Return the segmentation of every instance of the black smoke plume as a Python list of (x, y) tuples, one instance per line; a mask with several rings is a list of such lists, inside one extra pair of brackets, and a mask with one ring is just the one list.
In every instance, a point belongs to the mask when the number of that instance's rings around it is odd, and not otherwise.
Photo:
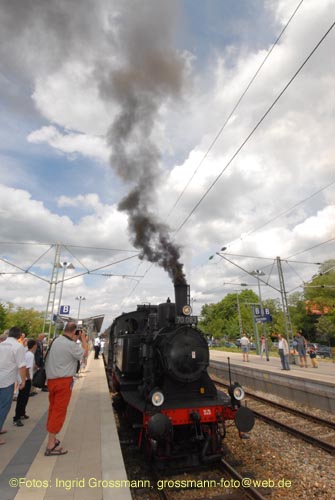
[(172, 3), (163, 1), (152, 0), (144, 2), (136, 2), (138, 9), (128, 9), (126, 14), (119, 18), (119, 33), (122, 46), (122, 63), (119, 69), (111, 72), (101, 86), (101, 92), (106, 97), (111, 97), (119, 106), (119, 112), (108, 132), (108, 140), (112, 150), (111, 165), (123, 180), (132, 185), (131, 192), (119, 203), (119, 209), (126, 212), (129, 218), (129, 228), (134, 246), (140, 250), (140, 257), (161, 265), (169, 274), (174, 282), (184, 283), (185, 279), (179, 249), (171, 240), (168, 226), (158, 221), (149, 207), (157, 194), (156, 190), (157, 182), (162, 174), (160, 165), (161, 155), (154, 137), (161, 107), (167, 104), (169, 100), (179, 98), (182, 90), (184, 71), (184, 61), (171, 46), (171, 30), (173, 15)]
[(3, 22), (0, 31), (0, 57), (3, 74), (11, 75), (14, 83), (27, 75), (34, 80), (46, 77), (74, 60), (85, 61), (96, 82), (107, 109), (111, 102), (118, 107), (118, 112), (108, 132), (108, 141), (111, 148), (111, 164), (119, 176), (130, 185), (131, 192), (120, 204), (120, 208), (129, 215), (129, 226), (135, 246), (140, 249), (142, 257), (161, 265), (167, 270), (174, 281), (184, 280), (178, 247), (172, 243), (167, 226), (158, 221), (150, 209), (157, 195), (156, 188), (161, 174), (161, 156), (157, 139), (157, 126), (162, 109), (172, 101), (181, 98), (186, 64), (173, 46), (173, 27), (178, 17), (179, 2), (174, 0), (6, 0), (0, 3), (0, 17)]

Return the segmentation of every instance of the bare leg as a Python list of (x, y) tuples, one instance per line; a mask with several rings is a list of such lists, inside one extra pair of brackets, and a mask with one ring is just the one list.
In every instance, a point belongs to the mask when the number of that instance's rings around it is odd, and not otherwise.
[(47, 446), (48, 449), (52, 449), (55, 446), (56, 442), (56, 434), (52, 433), (49, 433), (48, 441)]

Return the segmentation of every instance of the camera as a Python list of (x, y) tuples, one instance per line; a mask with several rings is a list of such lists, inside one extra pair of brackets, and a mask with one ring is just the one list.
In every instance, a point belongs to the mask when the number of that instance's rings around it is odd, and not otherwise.
[(77, 329), (75, 332), (75, 335), (79, 336), (80, 335), (82, 330), (81, 329)]

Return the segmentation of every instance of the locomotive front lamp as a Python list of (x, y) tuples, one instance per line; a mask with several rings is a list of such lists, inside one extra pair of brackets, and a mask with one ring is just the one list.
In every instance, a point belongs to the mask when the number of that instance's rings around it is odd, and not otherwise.
[(191, 306), (189, 305), (185, 305), (184, 307), (183, 305), (182, 311), (184, 315), (189, 316), (191, 314), (192, 310)]
[(152, 404), (156, 407), (160, 406), (163, 404), (164, 400), (164, 396), (162, 392), (158, 391), (154, 391), (152, 394), (151, 399)]
[(245, 397), (245, 393), (244, 389), (240, 386), (238, 386), (238, 385), (234, 387), (233, 393), (234, 397), (237, 401), (241, 401)]
[(232, 399), (234, 399), (237, 401), (241, 401), (245, 396), (245, 392), (243, 388), (236, 382), (228, 387), (228, 392)]

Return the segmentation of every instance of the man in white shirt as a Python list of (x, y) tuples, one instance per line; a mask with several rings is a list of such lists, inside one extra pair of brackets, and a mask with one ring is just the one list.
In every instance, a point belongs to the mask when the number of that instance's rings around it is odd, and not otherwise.
[(278, 352), (280, 356), (282, 366), (282, 370), (290, 370), (289, 361), (289, 349), (288, 344), (285, 338), (280, 334), (278, 334)]
[[(18, 341), (22, 333), (19, 327), (13, 327), (9, 330), (8, 337), (5, 341), (0, 343), (0, 428), (4, 434), (3, 426), (11, 406), (14, 390), (14, 384), (19, 374), (21, 378), (20, 390), (24, 388), (25, 384), (26, 363), (25, 358), (25, 349)], [(0, 440), (0, 444), (5, 444), (5, 441)]]
[(26, 367), (25, 380), (25, 384), (24, 388), (19, 390), (16, 406), (15, 413), (13, 420), (14, 425), (21, 427), (24, 425), (20, 419), (26, 419), (30, 418), (26, 414), (26, 408), (28, 401), (31, 389), (31, 385), (33, 376), (33, 372), (35, 364), (35, 354), (37, 346), (36, 340), (30, 339), (27, 342), (27, 350), (25, 353)]
[(244, 332), (243, 335), (240, 340), (240, 343), (242, 351), (243, 357), (243, 361), (249, 361), (249, 352), (250, 342), (248, 338)]
[(94, 359), (99, 359), (100, 347), (100, 338), (98, 337), (97, 336), (94, 340), (94, 346), (95, 354)]

